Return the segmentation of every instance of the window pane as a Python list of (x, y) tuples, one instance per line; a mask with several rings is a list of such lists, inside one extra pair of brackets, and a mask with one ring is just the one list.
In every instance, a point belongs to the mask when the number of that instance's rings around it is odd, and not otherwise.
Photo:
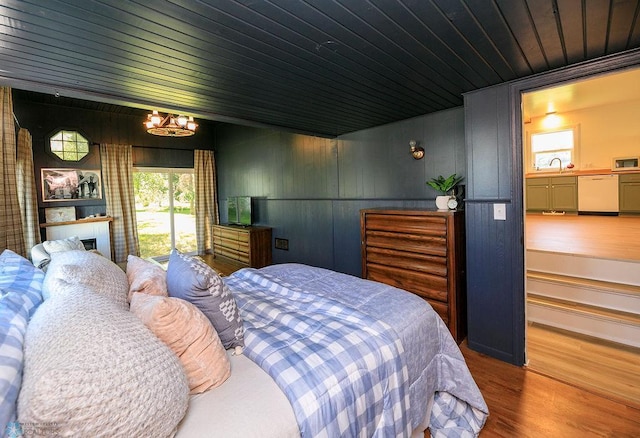
[(57, 152), (61, 152), (63, 149), (63, 145), (61, 140), (54, 140), (52, 139), (50, 145), (51, 143), (51, 149), (54, 153)]
[(195, 221), (193, 175), (189, 173), (141, 171), (135, 171), (134, 176), (134, 185), (136, 204), (136, 211), (141, 257), (161, 257), (169, 255), (173, 246), (171, 241), (175, 242), (175, 247), (182, 252), (188, 253), (197, 251), (195, 232)]
[(531, 141), (532, 152), (541, 152), (557, 150), (570, 149), (574, 147), (573, 130), (565, 130), (546, 133), (532, 134)]
[(183, 174), (173, 173), (174, 204), (175, 247), (183, 253), (196, 252), (197, 250), (195, 228), (195, 208), (194, 204), (195, 196), (193, 181), (193, 174), (181, 173)]
[(66, 131), (62, 130), (52, 136), (49, 144), (51, 152), (60, 158), (65, 161), (78, 161), (85, 157), (89, 152), (89, 147), (88, 140), (86, 139), (80, 134), (74, 131)]
[(556, 169), (560, 167), (556, 159), (551, 165), (551, 161), (555, 158), (559, 158), (562, 164), (562, 168), (566, 168), (567, 165), (572, 162), (572, 151), (555, 151), (553, 152), (546, 152), (534, 154), (534, 159), (535, 161), (534, 166), (538, 169)]

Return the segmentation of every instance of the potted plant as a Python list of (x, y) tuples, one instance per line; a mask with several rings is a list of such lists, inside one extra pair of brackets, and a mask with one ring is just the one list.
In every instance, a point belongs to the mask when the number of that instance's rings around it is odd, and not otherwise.
[[(445, 210), (449, 208), (456, 208), (457, 204), (453, 191), (457, 184), (465, 178), (454, 173), (445, 179), (442, 175), (432, 179), (426, 183), (436, 190), (442, 193), (442, 195), (436, 197), (436, 208)], [(452, 199), (456, 201), (456, 205), (451, 204), (451, 206), (447, 204)]]

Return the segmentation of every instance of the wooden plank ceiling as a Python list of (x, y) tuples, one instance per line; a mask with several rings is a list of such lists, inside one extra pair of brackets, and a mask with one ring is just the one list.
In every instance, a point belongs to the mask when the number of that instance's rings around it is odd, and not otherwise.
[(200, 118), (245, 124), (271, 126), (324, 136), (334, 136), (462, 105), (462, 93), (602, 56), (640, 47), (640, 1), (606, 0), (148, 0), (3, 0), (0, 4), (0, 83), (14, 88), (120, 106), (187, 113)]

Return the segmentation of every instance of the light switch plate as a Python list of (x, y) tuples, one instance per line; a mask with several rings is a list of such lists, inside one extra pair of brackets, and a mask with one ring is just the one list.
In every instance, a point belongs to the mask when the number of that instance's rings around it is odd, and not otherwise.
[(494, 212), (494, 220), (506, 220), (506, 204), (493, 204)]

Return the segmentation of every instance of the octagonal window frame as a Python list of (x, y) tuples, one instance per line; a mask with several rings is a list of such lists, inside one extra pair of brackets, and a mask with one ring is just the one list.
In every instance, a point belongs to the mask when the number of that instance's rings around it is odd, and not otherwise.
[[(53, 131), (51, 135), (48, 136), (48, 152), (61, 161), (69, 163), (79, 163), (86, 159), (91, 154), (91, 142), (83, 132), (77, 129), (60, 128)], [(78, 151), (78, 144), (84, 143), (77, 138), (80, 137), (86, 142), (86, 150), (82, 150)], [(54, 142), (59, 143), (59, 147), (54, 147)], [(54, 138), (59, 135), (63, 138), (56, 139)], [(71, 137), (68, 138), (64, 138), (65, 134)]]

